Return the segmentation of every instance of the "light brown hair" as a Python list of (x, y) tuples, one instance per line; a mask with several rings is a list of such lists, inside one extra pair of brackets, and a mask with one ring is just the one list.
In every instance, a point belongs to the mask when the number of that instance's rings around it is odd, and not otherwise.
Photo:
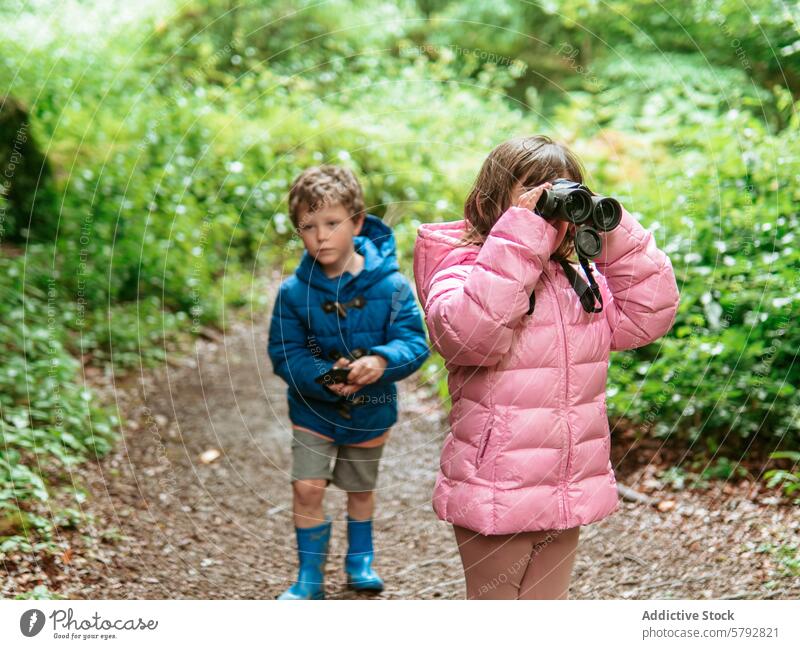
[[(582, 183), (585, 173), (582, 163), (570, 149), (544, 135), (512, 138), (495, 147), (485, 160), (464, 206), (466, 229), (462, 239), (465, 244), (481, 245), (497, 220), (511, 205), (512, 190), (518, 181), (528, 189), (561, 177)], [(568, 233), (557, 250), (550, 256), (554, 259), (569, 259), (575, 252), (573, 239)]]
[(362, 188), (355, 175), (350, 169), (335, 165), (322, 165), (308, 168), (293, 181), (288, 198), (290, 218), (295, 227), (298, 227), (300, 215), (307, 211), (313, 212), (326, 206), (339, 204), (343, 206), (357, 222), (366, 215)]

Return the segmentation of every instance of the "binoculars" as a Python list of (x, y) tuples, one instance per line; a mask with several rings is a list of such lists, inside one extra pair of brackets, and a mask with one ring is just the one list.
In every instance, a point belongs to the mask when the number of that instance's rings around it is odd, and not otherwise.
[(602, 250), (602, 240), (598, 232), (609, 232), (619, 225), (622, 212), (620, 203), (613, 198), (593, 194), (585, 185), (563, 178), (559, 178), (552, 182), (552, 189), (545, 189), (536, 205), (537, 213), (546, 218), (554, 218), (567, 221), (577, 226), (574, 238), (577, 255), (590, 259), (598, 258)]

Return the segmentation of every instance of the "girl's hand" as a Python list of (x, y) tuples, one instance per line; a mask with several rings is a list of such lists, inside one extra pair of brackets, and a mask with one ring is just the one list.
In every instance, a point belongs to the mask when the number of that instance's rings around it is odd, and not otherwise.
[(552, 189), (553, 185), (549, 182), (546, 182), (538, 186), (522, 193), (516, 201), (515, 206), (523, 207), (528, 209), (533, 212), (545, 189)]

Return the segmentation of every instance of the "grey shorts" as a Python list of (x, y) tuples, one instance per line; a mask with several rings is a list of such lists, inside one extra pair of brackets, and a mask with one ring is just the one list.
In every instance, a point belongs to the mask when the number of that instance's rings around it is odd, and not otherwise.
[(372, 447), (337, 446), (333, 442), (306, 431), (292, 428), (292, 463), (291, 480), (325, 479), (328, 486), (331, 482), (347, 492), (373, 491), (376, 484), (380, 459), (383, 451), (383, 445)]

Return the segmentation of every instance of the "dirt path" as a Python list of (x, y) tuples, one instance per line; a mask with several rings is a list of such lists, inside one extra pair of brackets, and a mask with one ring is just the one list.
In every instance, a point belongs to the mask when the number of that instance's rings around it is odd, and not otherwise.
[[(76, 598), (273, 598), (295, 575), (295, 556), (288, 471), (290, 466), (289, 433), (283, 383), (271, 372), (266, 355), (266, 324), (261, 322), (255, 327), (233, 325), (221, 343), (200, 342), (195, 357), (139, 380), (116, 385), (108, 396), (115, 397), (127, 423), (123, 440), (114, 455), (87, 469), (88, 503), (96, 518), (90, 536), (103, 540), (93, 547), (77, 545), (63, 575), (53, 566), (37, 567), (51, 590)], [(800, 594), (800, 576), (783, 573), (781, 556), (765, 551), (763, 544), (785, 545), (798, 539), (797, 509), (746, 498), (749, 485), (726, 484), (706, 492), (660, 495), (662, 501), (673, 497), (679, 504), (667, 511), (628, 502), (612, 518), (583, 528), (570, 598), (797, 598)], [(435, 400), (418, 398), (410, 381), (400, 385), (401, 418), (385, 451), (379, 487), (376, 526), (377, 566), (387, 582), (384, 598), (463, 598), (464, 590), (460, 561), (449, 526), (437, 520), (429, 504), (445, 423)], [(325, 507), (336, 519), (327, 573), (329, 598), (356, 597), (345, 589), (341, 565), (345, 550), (344, 493), (331, 487)], [(641, 490), (640, 473), (620, 476), (620, 480)], [(218, 459), (204, 464), (200, 455), (211, 448), (220, 450)]]

